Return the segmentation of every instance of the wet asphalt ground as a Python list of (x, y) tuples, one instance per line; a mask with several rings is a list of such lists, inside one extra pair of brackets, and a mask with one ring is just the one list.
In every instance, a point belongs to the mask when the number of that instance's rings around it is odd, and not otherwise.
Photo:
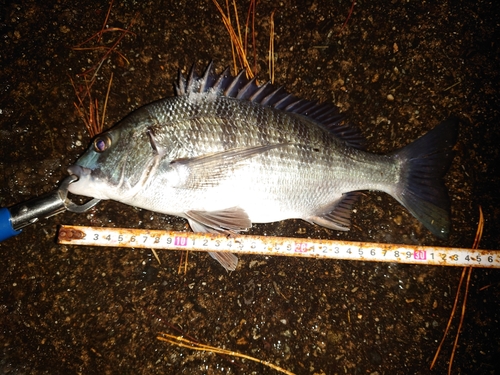
[[(253, 256), (241, 257), (239, 269), (229, 275), (205, 253), (190, 253), (187, 273), (177, 273), (182, 252), (160, 252), (160, 265), (150, 250), (65, 246), (54, 243), (59, 224), (187, 230), (186, 221), (111, 202), (103, 202), (85, 214), (64, 213), (26, 228), (21, 235), (0, 244), (0, 374), (259, 374), (276, 372), (258, 363), (173, 346), (156, 340), (159, 332), (183, 334), (207, 344), (241, 352), (282, 367), (296, 374), (430, 374), (429, 366), (443, 334), (455, 298), (462, 269), (426, 266)], [(256, 45), (258, 77), (266, 81), (270, 14), (275, 10), (276, 83), (302, 98), (333, 101), (346, 115), (346, 119), (364, 133), (369, 151), (386, 153), (408, 144), (449, 116), (459, 116), (461, 124), (455, 159), (446, 178), (452, 203), (452, 233), (448, 240), (437, 240), (391, 198), (381, 193), (366, 193), (355, 206), (352, 231), (343, 234), (297, 220), (254, 226), (254, 234), (464, 247), (472, 246), (482, 206), (485, 219), (481, 249), (499, 249), (499, 78), (498, 5), (492, 1), (461, 1), (431, 2), (397, 1), (357, 2), (345, 28), (352, 1), (306, 1), (261, 2), (256, 6)], [(93, 48), (99, 45), (110, 47), (121, 34), (117, 31), (104, 33), (102, 41), (87, 44), (92, 50), (72, 49), (101, 29), (109, 4), (105, 2), (68, 1), (42, 4), (36, 1), (0, 2), (0, 55), (0, 206), (7, 207), (55, 189), (67, 175), (66, 168), (83, 152), (91, 140), (74, 106), (76, 94), (85, 88), (78, 76), (99, 62), (106, 50)], [(106, 25), (131, 30), (100, 66), (92, 92), (102, 107), (111, 73), (113, 78), (106, 114), (107, 127), (142, 105), (173, 94), (172, 83), (179, 68), (185, 71), (195, 62), (201, 69), (213, 58), (218, 71), (231, 63), (230, 40), (212, 1), (140, 2), (115, 2)], [(471, 276), (464, 322), (453, 365), (453, 374), (499, 374), (500, 270), (474, 269)], [(458, 322), (456, 317), (432, 374), (446, 374)], [(247, 3), (240, 5), (242, 23), (246, 18)]]

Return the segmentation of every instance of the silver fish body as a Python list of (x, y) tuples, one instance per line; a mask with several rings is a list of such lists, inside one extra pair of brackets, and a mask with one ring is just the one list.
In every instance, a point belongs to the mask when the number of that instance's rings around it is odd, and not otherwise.
[[(187, 218), (194, 231), (244, 231), (254, 223), (272, 222), (292, 218), (303, 219), (332, 229), (349, 230), (351, 206), (359, 190), (378, 190), (392, 195), (438, 237), (447, 237), (449, 230), (449, 204), (445, 187), (441, 180), (452, 158), (451, 150), (456, 141), (457, 125), (455, 120), (446, 121), (412, 144), (390, 155), (377, 155), (360, 150), (358, 134), (348, 126), (338, 124), (341, 118), (333, 105), (315, 103), (299, 99), (267, 84), (260, 87), (240, 74), (232, 78), (226, 71), (220, 75), (215, 75), (210, 64), (201, 78), (192, 71), (187, 82), (181, 75), (177, 87), (177, 96), (149, 104), (132, 113), (110, 130), (96, 137), (91, 148), (68, 170), (80, 179), (69, 186), (72, 193), (102, 199), (109, 199), (158, 212)], [(237, 258), (230, 255), (213, 255), (228, 269), (236, 268)]]

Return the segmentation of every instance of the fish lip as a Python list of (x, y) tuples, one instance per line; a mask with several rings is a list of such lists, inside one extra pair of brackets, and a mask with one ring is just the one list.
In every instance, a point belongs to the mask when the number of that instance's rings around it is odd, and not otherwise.
[(69, 174), (78, 177), (79, 180), (83, 177), (90, 175), (91, 171), (89, 168), (84, 167), (77, 165), (71, 165), (67, 170)]
[(91, 177), (92, 170), (88, 168), (77, 165), (71, 165), (67, 170), (70, 175), (77, 177), (77, 179), (68, 186), (68, 191), (74, 194), (88, 196), (87, 192), (88, 186), (92, 184)]

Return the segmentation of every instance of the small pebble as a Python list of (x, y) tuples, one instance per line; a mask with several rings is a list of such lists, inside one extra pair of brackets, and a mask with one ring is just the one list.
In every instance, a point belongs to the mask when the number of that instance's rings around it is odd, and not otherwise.
[(393, 220), (397, 225), (401, 225), (403, 220), (402, 221), (402, 217), (401, 215), (397, 215), (397, 216), (393, 218)]

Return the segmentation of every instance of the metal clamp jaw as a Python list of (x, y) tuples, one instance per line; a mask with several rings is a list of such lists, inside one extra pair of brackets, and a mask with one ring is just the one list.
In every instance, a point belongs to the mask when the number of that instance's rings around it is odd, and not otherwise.
[[(7, 228), (2, 237), (2, 233), (0, 233), (0, 241), (7, 238), (20, 233), (19, 230), (27, 226), (36, 222), (42, 218), (47, 218), (66, 211), (82, 213), (88, 210), (100, 202), (100, 199), (93, 199), (82, 205), (78, 205), (73, 202), (67, 197), (69, 185), (79, 179), (75, 176), (71, 175), (63, 181), (58, 189), (49, 193), (15, 205), (7, 209), (1, 209), (0, 216), (0, 221), (4, 220), (4, 223), (0, 222), (0, 232), (2, 232), (1, 228)], [(10, 221), (10, 232), (6, 221)]]

